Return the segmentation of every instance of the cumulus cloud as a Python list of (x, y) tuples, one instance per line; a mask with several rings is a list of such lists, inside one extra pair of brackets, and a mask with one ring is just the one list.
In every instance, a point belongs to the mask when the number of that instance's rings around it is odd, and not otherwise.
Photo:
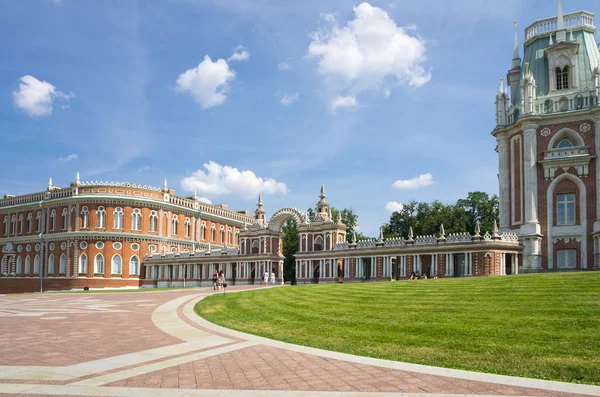
[(25, 75), (20, 78), (19, 89), (12, 92), (14, 106), (22, 110), (31, 117), (38, 117), (51, 115), (52, 113), (54, 100), (68, 101), (75, 95), (72, 93), (66, 94), (57, 90), (55, 86), (45, 81), (41, 81), (34, 77), (29, 75)]
[(213, 62), (207, 54), (203, 60), (197, 67), (187, 70), (179, 76), (176, 82), (175, 91), (190, 94), (200, 106), (204, 109), (223, 104), (227, 98), (226, 94), (230, 87), (230, 83), (234, 80), (236, 75), (227, 62), (223, 58)]
[(391, 214), (395, 212), (399, 212), (402, 211), (403, 207), (403, 204), (393, 201), (389, 202), (388, 201), (385, 205), (385, 210), (389, 212)]
[(202, 164), (205, 170), (198, 170), (193, 172), (191, 176), (184, 178), (181, 182), (183, 189), (188, 191), (192, 191), (196, 190), (198, 194), (207, 196), (240, 195), (245, 198), (251, 198), (258, 195), (261, 192), (267, 194), (287, 194), (288, 189), (285, 183), (279, 182), (271, 178), (265, 178), (257, 177), (254, 172), (249, 170), (241, 171), (236, 168), (228, 166), (223, 166), (213, 161), (209, 161), (209, 163)]
[(414, 189), (429, 186), (435, 183), (434, 179), (432, 174), (426, 173), (414, 178), (406, 180), (398, 180), (393, 183), (392, 187), (396, 189)]
[(209, 199), (204, 197), (200, 197), (197, 199), (201, 202), (208, 204), (212, 204), (212, 201)]
[(281, 104), (285, 106), (289, 105), (298, 100), (299, 100), (299, 94), (297, 91), (296, 93), (286, 94), (284, 94), (280, 101)]
[(399, 27), (386, 11), (364, 2), (354, 8), (355, 18), (347, 22), (346, 26), (338, 26), (335, 15), (329, 14), (320, 16), (330, 25), (312, 34), (312, 40), (308, 48), (308, 56), (318, 58), (318, 70), (338, 93), (344, 92), (348, 95), (355, 96), (363, 90), (379, 90), (386, 96), (390, 94), (388, 86), (394, 79), (397, 83), (416, 87), (422, 86), (430, 80), (431, 75), (424, 65), (426, 58), (426, 46), (424, 40), (408, 33), (412, 29)]
[(242, 45), (238, 45), (234, 50), (234, 52), (228, 59), (228, 61), (245, 61), (249, 59), (250, 55), (250, 54)]
[(65, 157), (59, 157), (59, 160), (65, 162), (73, 161), (78, 159), (78, 155), (76, 154), (71, 154)]
[(357, 101), (356, 97), (352, 96), (341, 96), (337, 95), (330, 103), (330, 108), (332, 112), (336, 112), (337, 108), (350, 107), (358, 107), (359, 105), (358, 101)]

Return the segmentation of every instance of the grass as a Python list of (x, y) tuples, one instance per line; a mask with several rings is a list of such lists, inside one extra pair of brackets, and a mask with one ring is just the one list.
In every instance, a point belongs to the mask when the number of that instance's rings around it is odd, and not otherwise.
[(351, 284), (307, 285), (212, 296), (200, 301), (195, 308), (196, 313), (210, 321), (229, 328), (287, 342), (363, 356), (491, 373), (600, 385), (600, 272), (519, 275), (515, 276), (425, 280)]

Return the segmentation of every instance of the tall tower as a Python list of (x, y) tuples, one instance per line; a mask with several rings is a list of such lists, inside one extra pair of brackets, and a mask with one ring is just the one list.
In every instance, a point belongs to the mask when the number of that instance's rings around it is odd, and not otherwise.
[(600, 121), (599, 90), (600, 58), (595, 36), (594, 15), (583, 11), (563, 15), (559, 0), (557, 17), (536, 21), (525, 29), (523, 59), (519, 52), (517, 25), (515, 20), (514, 44), (511, 68), (507, 74), (508, 91), (501, 85), (496, 94), (496, 128), (491, 132), (498, 142), (499, 170), (500, 230), (517, 232), (524, 247), (520, 266), (522, 271), (600, 268), (600, 206), (597, 199), (600, 188), (600, 163), (597, 158), (600, 153)]

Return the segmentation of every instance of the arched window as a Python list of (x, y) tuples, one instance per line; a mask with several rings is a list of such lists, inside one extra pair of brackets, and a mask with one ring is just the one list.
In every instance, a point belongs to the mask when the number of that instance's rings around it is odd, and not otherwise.
[(12, 215), (11, 220), (11, 228), (12, 226), (11, 234), (16, 234), (17, 228), (17, 219), (16, 215)]
[(66, 230), (68, 227), (68, 209), (66, 208), (64, 208), (62, 212), (63, 222), (63, 230)]
[(114, 212), (113, 213), (114, 222), (113, 225), (113, 229), (122, 229), (123, 227), (123, 211), (121, 207), (116, 207)]
[(29, 213), (27, 218), (28, 224), (28, 233), (32, 233), (32, 224), (33, 214), (31, 213)]
[(59, 265), (59, 274), (61, 274), (65, 275), (66, 273), (66, 269), (67, 259), (65, 254), (63, 254), (60, 256)]
[(80, 275), (81, 274), (87, 274), (87, 270), (88, 260), (87, 256), (84, 252), (84, 254), (81, 254), (79, 260), (79, 266), (78, 266)]
[(82, 229), (86, 229), (89, 228), (89, 210), (87, 206), (84, 206), (81, 211), (82, 221)]
[(568, 139), (562, 139), (557, 146), (557, 148), (561, 149), (564, 148), (569, 148), (574, 147), (573, 143)]
[(157, 212), (155, 211), (151, 211), (150, 216), (149, 232), (156, 232), (157, 230), (157, 223), (158, 219)]
[(48, 258), (48, 275), (53, 277), (55, 269), (54, 268), (54, 256), (52, 253)]
[(28, 276), (30, 275), (31, 269), (30, 256), (26, 256), (25, 261), (25, 275)]
[(36, 215), (37, 227), (37, 232), (41, 232), (41, 213), (39, 210)]
[(252, 243), (251, 248), (251, 253), (254, 254), (258, 254), (260, 248), (258, 240), (254, 240)]
[(569, 87), (569, 66), (567, 65), (561, 70), (558, 66), (555, 70), (556, 78), (556, 86), (557, 90), (561, 90), (568, 89)]
[(129, 269), (129, 274), (132, 275), (139, 275), (139, 258), (135, 255), (133, 255), (130, 260)]
[(97, 274), (103, 274), (104, 272), (104, 258), (102, 254), (97, 254), (94, 261), (94, 273)]
[(21, 214), (19, 216), (19, 234), (23, 234), (24, 230), (24, 216), (25, 215)]
[(22, 258), (19, 256), (16, 261), (16, 274), (17, 276), (21, 276), (22, 270)]
[(97, 213), (98, 223), (98, 228), (106, 228), (106, 212), (104, 207), (102, 206), (100, 206), (96, 212)]
[(323, 237), (321, 236), (317, 236), (315, 239), (314, 245), (314, 249), (315, 251), (319, 251), (323, 250)]
[(141, 230), (141, 213), (139, 209), (134, 209), (132, 215), (132, 225), (131, 229), (134, 230)]
[(186, 218), (184, 224), (184, 233), (185, 237), (189, 237), (190, 235), (190, 219), (188, 218)]
[(177, 235), (177, 231), (178, 221), (177, 215), (173, 215), (172, 222), (172, 235)]
[(116, 254), (112, 257), (111, 266), (111, 273), (114, 274), (122, 274), (122, 259), (120, 255)]
[(224, 226), (220, 226), (220, 242), (223, 243), (225, 242), (225, 235)]
[(201, 240), (206, 240), (206, 222), (203, 221), (201, 227)]
[(4, 218), (4, 223), (5, 233), (3, 234), (8, 235), (9, 235), (9, 218), (10, 217), (6, 216)]
[(214, 224), (212, 224), (211, 227), (211, 239), (209, 240), (213, 241), (216, 241), (216, 228)]
[(38, 275), (40, 270), (40, 259), (38, 255), (36, 255), (34, 259), (33, 272), (36, 275)]
[(240, 239), (239, 232), (236, 231), (235, 236), (236, 245), (239, 246), (240, 244)]
[(56, 222), (56, 210), (53, 209), (51, 212), (50, 219), (51, 217), (51, 229), (49, 230), (55, 230)]

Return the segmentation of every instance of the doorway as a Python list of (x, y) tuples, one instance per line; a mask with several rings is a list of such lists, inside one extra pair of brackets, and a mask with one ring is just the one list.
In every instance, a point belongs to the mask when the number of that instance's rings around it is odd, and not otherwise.
[(454, 254), (454, 277), (464, 277), (465, 275), (466, 260), (466, 256), (463, 252), (459, 254)]

